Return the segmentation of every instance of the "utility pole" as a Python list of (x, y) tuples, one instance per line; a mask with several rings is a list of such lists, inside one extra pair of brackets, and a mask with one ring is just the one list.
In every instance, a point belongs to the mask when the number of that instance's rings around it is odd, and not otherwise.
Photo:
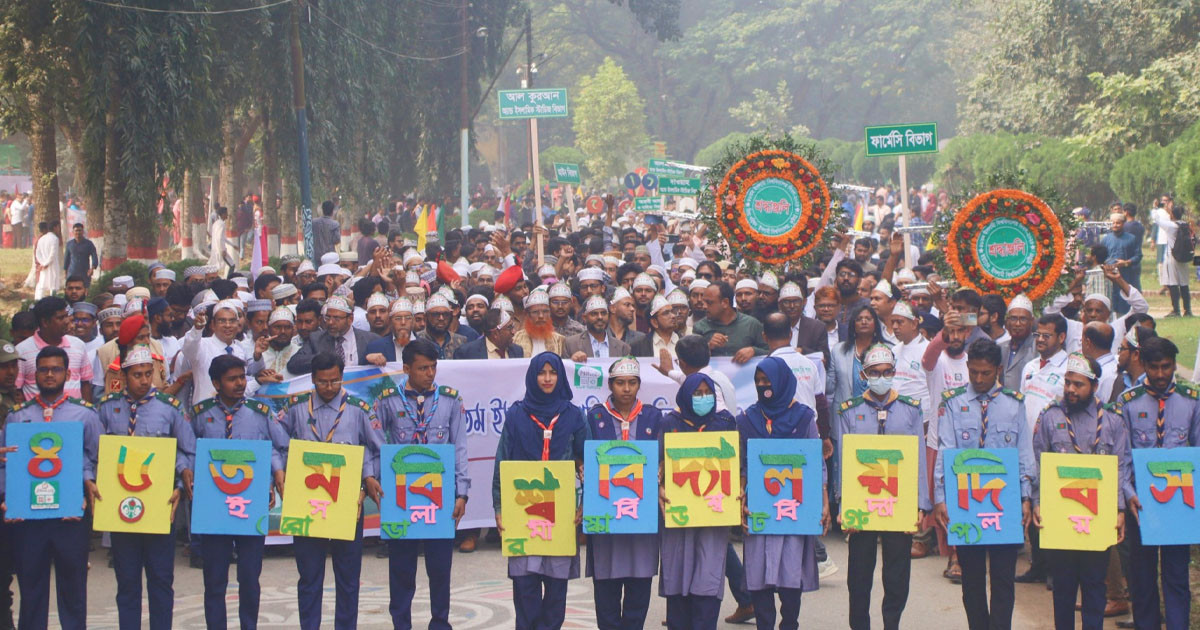
[(461, 224), (464, 231), (470, 227), (468, 212), (470, 198), (469, 185), (469, 132), (471, 120), (468, 92), (468, 83), (470, 52), (469, 22), (468, 15), (468, 0), (461, 0), (461, 41), (462, 49), (460, 66), (461, 70), (460, 131), (460, 200)]
[(301, 196), (301, 224), (304, 237), (305, 256), (313, 260), (312, 201), (308, 148), (303, 54), (300, 36), (300, 13), (302, 0), (296, 0), (292, 7), (290, 40), (292, 60), (293, 104), (297, 123), (299, 168), (299, 181)]

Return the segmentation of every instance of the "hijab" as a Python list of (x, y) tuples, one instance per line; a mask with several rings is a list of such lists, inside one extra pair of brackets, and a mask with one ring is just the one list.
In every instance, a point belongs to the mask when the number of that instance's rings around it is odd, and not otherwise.
[[(572, 405), (573, 393), (568, 381), (568, 376), (563, 361), (558, 355), (551, 352), (542, 352), (531, 359), (525, 378), (526, 394), (521, 403), (525, 412), (537, 417), (543, 422), (547, 423), (555, 416), (560, 414)], [(542, 391), (538, 384), (538, 374), (548, 363), (559, 376), (554, 390), (548, 394)]]
[(716, 416), (716, 405), (707, 416), (698, 416), (693, 409), (692, 398), (698, 388), (702, 383), (707, 384), (714, 397), (717, 388), (712, 379), (707, 375), (697, 372), (687, 377), (676, 394), (676, 402), (679, 415), (693, 425), (698, 426), (704, 426)]
[[(757, 402), (749, 407), (745, 413), (748, 420), (762, 436), (775, 435), (782, 437), (791, 437), (800, 425), (805, 424), (803, 433), (807, 433), (807, 423), (815, 419), (815, 412), (808, 407), (794, 402), (797, 385), (797, 380), (789, 365), (780, 357), (767, 357), (760, 362), (756, 369), (764, 374), (770, 383), (769, 398), (761, 395)], [(772, 422), (772, 429), (769, 434), (766, 429), (767, 417)]]

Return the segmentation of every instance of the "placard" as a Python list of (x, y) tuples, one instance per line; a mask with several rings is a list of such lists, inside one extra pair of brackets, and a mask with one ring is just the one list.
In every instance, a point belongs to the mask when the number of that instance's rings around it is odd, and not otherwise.
[(347, 445), (292, 439), (289, 445), (284, 496), (281, 514), (280, 532), (284, 535), (350, 540), (355, 538), (363, 467), (364, 447), (359, 445)]
[(575, 488), (575, 465), (573, 461), (501, 461), (500, 465), (501, 487), (502, 552), (503, 556), (571, 556), (577, 553), (574, 521), (576, 513)]
[(846, 434), (842, 438), (842, 473), (841, 477), (842, 499), (842, 526), (846, 528), (863, 531), (888, 531), (909, 532), (915, 530), (918, 517), (918, 437), (908, 435)]
[(271, 476), (272, 442), (265, 440), (244, 440), (199, 438), (196, 444), (196, 461), (193, 484), (192, 532), (199, 534), (255, 536), (268, 534)]
[(98, 531), (159, 534), (169, 533), (171, 525), (171, 507), (169, 503), (175, 485), (176, 439), (109, 435), (101, 435), (99, 439), (96, 484), (101, 498), (94, 503), (93, 528)]
[(951, 545), (1020, 544), (1024, 542), (1018, 450), (1014, 448), (992, 449), (946, 449), (942, 455), (943, 461), (945, 502), (949, 518), (948, 539)]
[(1133, 471), (1136, 492), (1142, 507), (1139, 520), (1142, 543), (1146, 545), (1187, 545), (1200, 543), (1200, 517), (1197, 513), (1194, 480), (1195, 471), (1200, 464), (1200, 447), (1166, 448), (1132, 449)]
[(588, 534), (623, 534), (656, 533), (658, 529), (658, 442), (651, 440), (587, 440), (584, 449), (583, 504), (583, 533)]
[(386, 444), (381, 447), (381, 482), (384, 492), (381, 509), (381, 537), (385, 539), (447, 539), (455, 536), (453, 512), (456, 497), (455, 476), (455, 448), (453, 444), (400, 445)]
[(1041, 453), (1040, 492), (1042, 530), (1039, 538), (1043, 549), (1086, 550), (1101, 551), (1117, 542), (1117, 457), (1112, 455), (1098, 455)]
[(19, 450), (7, 454), (5, 490), (7, 511), (4, 518), (33, 520), (79, 517), (83, 515), (83, 424), (78, 422), (9, 423), (5, 426), (6, 444)]
[(823, 530), (821, 519), (823, 500), (823, 472), (822, 441), (818, 439), (750, 439), (746, 447), (746, 497), (748, 513), (747, 524), (750, 535), (820, 535)]
[(742, 524), (741, 506), (738, 496), (741, 490), (739, 455), (740, 442), (737, 432), (720, 432), (669, 433), (664, 435), (664, 485), (667, 502), (664, 517), (665, 525), (669, 528), (726, 526)]

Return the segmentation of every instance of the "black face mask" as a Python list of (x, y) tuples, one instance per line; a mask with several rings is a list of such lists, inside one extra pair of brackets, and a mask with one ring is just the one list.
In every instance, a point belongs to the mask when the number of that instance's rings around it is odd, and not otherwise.
[(771, 385), (762, 386), (764, 385), (756, 385), (756, 388), (759, 400), (769, 400), (773, 394)]

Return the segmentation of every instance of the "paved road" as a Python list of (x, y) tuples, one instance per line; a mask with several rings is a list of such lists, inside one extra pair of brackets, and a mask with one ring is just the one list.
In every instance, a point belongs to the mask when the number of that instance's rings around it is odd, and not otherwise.
[[(484, 545), (475, 554), (455, 554), (451, 623), (459, 630), (512, 627), (511, 585), (505, 577), (505, 562), (496, 545)], [(959, 587), (940, 577), (945, 562), (938, 557), (913, 561), (911, 591), (901, 628), (926, 629), (932, 621), (942, 628), (966, 628)], [(801, 611), (802, 627), (846, 628), (848, 606), (845, 575), (846, 545), (841, 537), (828, 536), (825, 543), (841, 570), (823, 582), (820, 590), (805, 595)], [(260, 628), (298, 628), (295, 564), (290, 556), (268, 557), (264, 565)], [(364, 553), (359, 623), (360, 628), (390, 628), (386, 559), (376, 558), (374, 547)], [(89, 582), (89, 627), (100, 629), (116, 628), (115, 584), (103, 549), (92, 554), (92, 576)], [(181, 629), (204, 628), (201, 571), (189, 568), (181, 551), (176, 562), (175, 627)], [(1052, 628), (1050, 595), (1042, 585), (1017, 585), (1017, 607), (1013, 622), (1015, 628), (1031, 629)], [(569, 585), (566, 628), (595, 628), (591, 584), (589, 579), (578, 579)], [(324, 625), (331, 628), (334, 600), (332, 569), (328, 568), (326, 578)], [(665, 600), (654, 596), (646, 628), (658, 628), (665, 615)], [(424, 575), (419, 575), (414, 620), (428, 609)], [(873, 591), (872, 617), (878, 622), (882, 588), (877, 577)], [(231, 568), (229, 619), (236, 624), (236, 591)], [(735, 608), (731, 595), (726, 595), (722, 615), (729, 614)], [(1026, 560), (1020, 560), (1017, 571), (1024, 571)], [(1115, 627), (1113, 619), (1105, 627)]]

